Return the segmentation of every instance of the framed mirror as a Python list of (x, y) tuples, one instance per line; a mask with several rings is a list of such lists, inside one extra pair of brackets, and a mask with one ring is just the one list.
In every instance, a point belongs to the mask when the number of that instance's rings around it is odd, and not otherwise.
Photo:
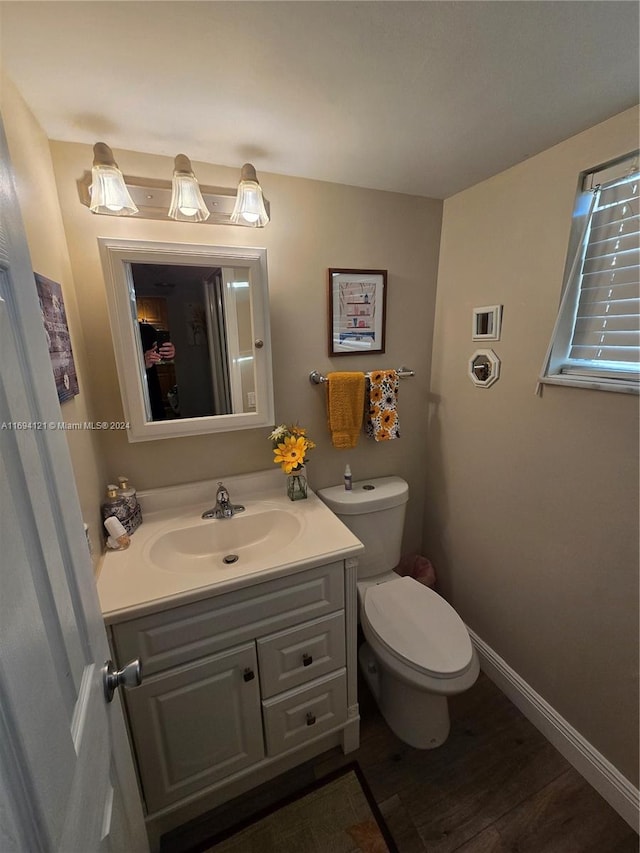
[(468, 375), (475, 386), (480, 387), (488, 388), (498, 380), (500, 373), (500, 360), (494, 351), (490, 349), (479, 349), (471, 357), (468, 367)]
[(118, 376), (129, 440), (133, 442), (268, 426), (272, 425), (274, 412), (266, 255), (266, 249), (165, 243), (99, 238)]
[(473, 317), (472, 340), (500, 340), (501, 329), (502, 309), (501, 305), (479, 307), (473, 309)]

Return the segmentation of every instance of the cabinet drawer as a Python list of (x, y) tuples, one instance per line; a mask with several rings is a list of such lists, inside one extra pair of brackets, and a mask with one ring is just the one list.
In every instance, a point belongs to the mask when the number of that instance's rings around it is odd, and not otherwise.
[(344, 583), (343, 562), (336, 562), (227, 593), (111, 626), (116, 659), (120, 665), (136, 657), (142, 658), (146, 676), (233, 646), (344, 608)]
[(342, 611), (263, 638), (258, 641), (258, 650), (262, 695), (265, 699), (314, 680), (314, 679), (345, 666), (345, 637), (344, 615)]
[(317, 680), (304, 688), (298, 688), (276, 698), (263, 701), (263, 716), (267, 750), (267, 756), (274, 756), (296, 747), (346, 722), (347, 717), (346, 680), (346, 670), (342, 669), (336, 673)]

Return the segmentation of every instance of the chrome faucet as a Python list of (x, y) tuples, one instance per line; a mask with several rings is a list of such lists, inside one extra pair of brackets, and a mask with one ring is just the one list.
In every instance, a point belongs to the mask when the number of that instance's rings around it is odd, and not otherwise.
[(205, 511), (202, 515), (203, 520), (212, 518), (221, 519), (231, 518), (234, 514), (244, 511), (245, 507), (241, 505), (234, 505), (231, 501), (228, 491), (221, 481), (219, 480), (216, 495), (216, 504), (212, 509)]

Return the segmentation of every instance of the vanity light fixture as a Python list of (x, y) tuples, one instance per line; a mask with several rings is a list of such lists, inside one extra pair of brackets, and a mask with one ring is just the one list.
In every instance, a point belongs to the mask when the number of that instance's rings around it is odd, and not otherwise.
[(190, 159), (182, 153), (175, 157), (172, 183), (161, 179), (124, 176), (116, 164), (110, 147), (103, 142), (94, 144), (94, 164), (91, 172), (86, 171), (77, 182), (80, 201), (94, 213), (119, 216), (134, 216), (141, 219), (167, 220), (252, 227), (262, 227), (270, 221), (270, 203), (264, 198), (253, 164), (243, 165), (240, 183), (237, 189), (206, 186), (200, 185), (193, 172)]
[(138, 214), (138, 209), (130, 195), (122, 173), (115, 162), (113, 154), (109, 146), (104, 143), (100, 142), (94, 145), (94, 157), (89, 190), (90, 196), (90, 210), (95, 213), (124, 216)]
[(209, 218), (210, 213), (202, 196), (198, 182), (193, 172), (189, 158), (185, 154), (180, 154), (175, 157), (175, 167), (172, 182), (172, 195), (168, 216), (174, 220), (200, 222)]
[(252, 164), (247, 163), (242, 166), (240, 181), (238, 187), (235, 206), (231, 216), (231, 222), (238, 225), (243, 219), (247, 224), (257, 227), (262, 227), (269, 222), (269, 216), (265, 207), (262, 191), (257, 176), (255, 168)]

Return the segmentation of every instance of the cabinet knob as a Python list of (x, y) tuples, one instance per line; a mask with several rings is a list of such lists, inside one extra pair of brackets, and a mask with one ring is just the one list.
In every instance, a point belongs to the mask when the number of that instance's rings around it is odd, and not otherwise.
[(245, 682), (249, 682), (255, 678), (255, 674), (251, 668), (247, 667), (246, 669), (245, 667), (243, 674), (243, 678)]
[(306, 715), (306, 725), (309, 726), (314, 725), (316, 722), (316, 716), (312, 712), (308, 712)]
[(303, 666), (309, 666), (313, 661), (313, 656), (306, 653), (304, 653), (302, 657)]

